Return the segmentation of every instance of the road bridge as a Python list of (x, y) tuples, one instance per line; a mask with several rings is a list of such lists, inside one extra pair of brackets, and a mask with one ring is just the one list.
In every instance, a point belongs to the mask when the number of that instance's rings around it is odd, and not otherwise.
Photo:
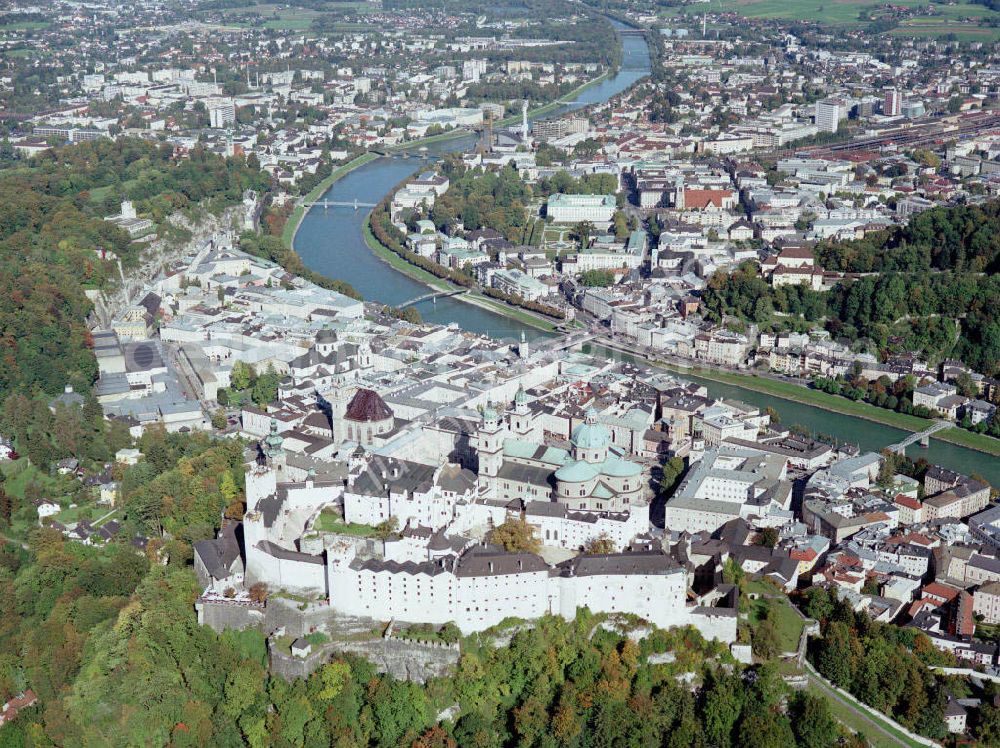
[(910, 435), (902, 441), (887, 447), (887, 449), (897, 454), (902, 454), (910, 446), (915, 443), (919, 442), (921, 446), (926, 447), (929, 445), (929, 438), (933, 434), (949, 428), (953, 427), (953, 423), (949, 421), (938, 420), (934, 424), (923, 431), (916, 433)]
[(584, 330), (552, 338), (539, 342), (532, 342), (532, 354), (549, 353), (556, 353), (573, 347), (580, 346), (598, 337), (596, 333)]

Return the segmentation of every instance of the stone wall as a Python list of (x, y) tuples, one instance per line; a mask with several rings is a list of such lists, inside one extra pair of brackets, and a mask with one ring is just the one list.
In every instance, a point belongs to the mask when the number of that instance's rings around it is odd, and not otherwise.
[(372, 663), (378, 672), (387, 673), (398, 679), (422, 683), (432, 677), (447, 675), (458, 662), (460, 651), (458, 645), (423, 643), (388, 637), (384, 638), (336, 640), (321, 645), (307, 657), (296, 657), (287, 652), (275, 648), (271, 639), (268, 643), (270, 667), (272, 673), (288, 680), (308, 676), (338, 653), (347, 653), (359, 656)]
[(394, 638), (380, 638), (366, 641), (354, 640), (333, 642), (333, 648), (337, 651), (353, 653), (362, 657), (372, 663), (379, 672), (390, 674), (396, 678), (421, 683), (426, 682), (429, 678), (447, 675), (458, 662), (460, 654), (459, 646), (418, 642)]
[(266, 615), (270, 607), (266, 610), (264, 606), (239, 603), (227, 601), (199, 600), (195, 604), (199, 624), (207, 625), (215, 631), (220, 633), (228, 629), (235, 629), (239, 630), (253, 628), (264, 630)]

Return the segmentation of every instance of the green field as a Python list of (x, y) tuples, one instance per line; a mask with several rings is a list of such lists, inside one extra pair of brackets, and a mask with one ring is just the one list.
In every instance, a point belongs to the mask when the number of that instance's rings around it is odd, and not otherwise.
[(804, 623), (803, 619), (793, 608), (787, 597), (766, 581), (751, 581), (746, 584), (746, 590), (763, 596), (752, 601), (749, 613), (750, 621), (755, 625), (760, 623), (770, 615), (774, 615), (782, 652), (797, 651)]
[(17, 31), (38, 30), (48, 28), (52, 23), (48, 21), (16, 21), (9, 23), (0, 22), (0, 31)]
[[(737, 12), (747, 18), (795, 21), (814, 21), (826, 25), (850, 28), (864, 26), (869, 22), (861, 17), (870, 13), (877, 17), (885, 15), (885, 4), (871, 0), (797, 0), (793, 3), (777, 0), (710, 0), (710, 2), (678, 10), (671, 8), (664, 18), (687, 16), (686, 22), (695, 25), (702, 12), (716, 13)], [(910, 18), (899, 19), (899, 26), (889, 33), (898, 36), (941, 36), (953, 34), (961, 41), (989, 41), (1000, 37), (1000, 29), (979, 25), (978, 20), (999, 18), (1000, 14), (984, 6), (964, 2), (948, 5), (921, 0), (898, 0), (893, 6), (917, 9), (917, 14)]]
[(376, 532), (375, 528), (367, 525), (348, 523), (344, 523), (337, 514), (323, 510), (320, 514), (315, 523), (314, 528), (319, 531), (351, 535), (359, 537), (372, 537)]

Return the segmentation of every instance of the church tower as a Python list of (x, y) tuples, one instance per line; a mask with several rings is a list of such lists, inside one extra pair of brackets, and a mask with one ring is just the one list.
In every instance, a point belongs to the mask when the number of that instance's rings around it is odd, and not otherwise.
[(514, 399), (514, 408), (510, 415), (511, 432), (514, 438), (530, 441), (534, 434), (533, 416), (527, 402), (527, 395), (522, 384), (519, 388)]
[(338, 340), (336, 332), (324, 323), (323, 328), (317, 333), (315, 341), (315, 347), (316, 351), (319, 355), (324, 357), (333, 353), (335, 349)]
[(488, 495), (492, 495), (496, 488), (496, 483), (503, 460), (503, 444), (506, 434), (499, 415), (492, 404), (488, 402), (483, 412), (481, 422), (476, 434), (476, 447), (478, 459), (479, 483), (487, 489)]
[(357, 365), (359, 369), (369, 369), (373, 367), (373, 356), (369, 342), (366, 338), (359, 345), (357, 356)]

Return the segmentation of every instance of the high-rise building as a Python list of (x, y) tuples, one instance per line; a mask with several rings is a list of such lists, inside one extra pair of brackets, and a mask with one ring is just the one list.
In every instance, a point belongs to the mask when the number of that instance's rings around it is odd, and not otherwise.
[(818, 131), (834, 133), (838, 130), (840, 118), (841, 120), (846, 112), (846, 106), (844, 101), (839, 99), (824, 99), (816, 102), (815, 107), (815, 121)]
[(883, 113), (887, 116), (899, 116), (901, 113), (902, 103), (901, 96), (898, 89), (890, 88), (885, 91), (883, 103)]
[(224, 128), (235, 123), (236, 119), (234, 102), (230, 100), (221, 100), (209, 104), (210, 126), (218, 129)]

